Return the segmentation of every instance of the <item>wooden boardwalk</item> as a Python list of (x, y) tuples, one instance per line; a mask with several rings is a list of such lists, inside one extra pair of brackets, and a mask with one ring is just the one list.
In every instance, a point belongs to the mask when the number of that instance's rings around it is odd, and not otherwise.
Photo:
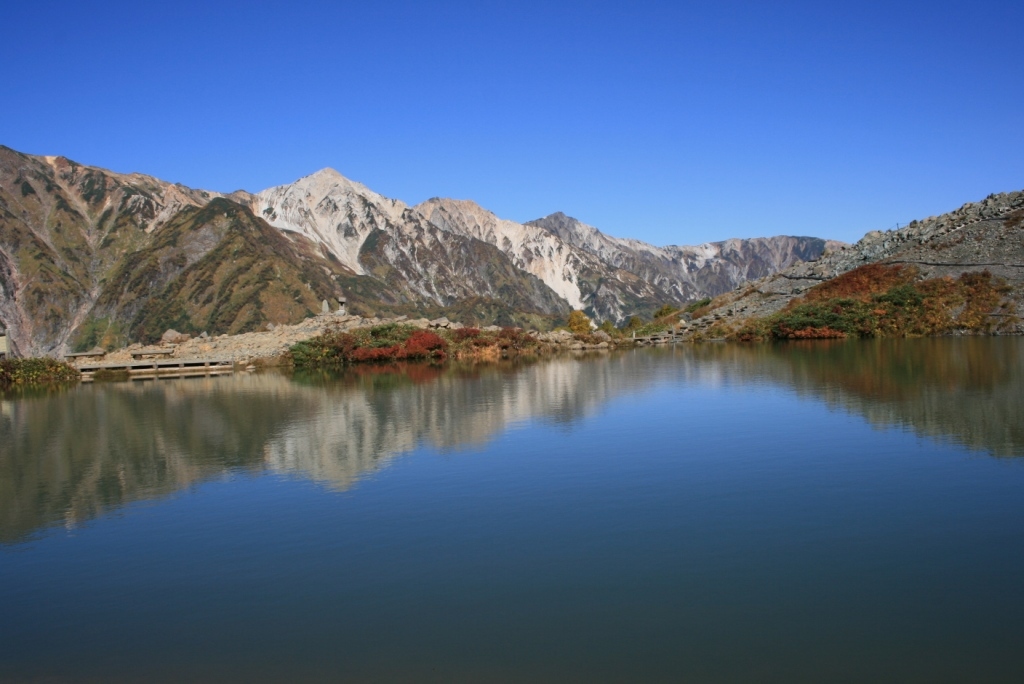
[(229, 374), (233, 373), (235, 365), (233, 359), (174, 359), (172, 360), (135, 360), (128, 362), (91, 363), (78, 366), (82, 382), (90, 382), (95, 380), (95, 374), (100, 371), (108, 372), (115, 376), (126, 377), (131, 380), (139, 380), (165, 378), (199, 377)]

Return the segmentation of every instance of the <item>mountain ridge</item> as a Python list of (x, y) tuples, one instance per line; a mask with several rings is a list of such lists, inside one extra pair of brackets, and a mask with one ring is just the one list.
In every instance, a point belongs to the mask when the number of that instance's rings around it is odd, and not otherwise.
[[(256, 192), (240, 190), (227, 194), (190, 188), (139, 173), (121, 174), (56, 156), (34, 157), (0, 145), (0, 321), (19, 353), (61, 355), (67, 350), (153, 340), (164, 324), (193, 334), (249, 331), (271, 323), (292, 323), (319, 310), (320, 300), (347, 299), (354, 308), (404, 314), (454, 307), (471, 323), (550, 325), (565, 318), (572, 308), (584, 309), (596, 320), (622, 321), (634, 314), (648, 314), (663, 303), (676, 303), (729, 290), (752, 275), (774, 272), (798, 260), (819, 258), (829, 243), (818, 238), (755, 238), (689, 247), (659, 248), (639, 241), (615, 238), (559, 213), (523, 224), (501, 218), (472, 201), (433, 198), (414, 206), (382, 195), (328, 167), (289, 183)], [(572, 229), (563, 235), (552, 226), (557, 218)]]

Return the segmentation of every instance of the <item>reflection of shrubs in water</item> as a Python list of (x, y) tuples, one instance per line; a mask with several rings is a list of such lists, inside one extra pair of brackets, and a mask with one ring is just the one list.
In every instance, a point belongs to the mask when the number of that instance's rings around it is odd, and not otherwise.
[(773, 339), (817, 339), (851, 337), (919, 336), (936, 335), (957, 331), (977, 333), (995, 333), (1015, 322), (1013, 305), (1003, 297), (1010, 289), (987, 271), (962, 274), (957, 280), (949, 277), (917, 281), (918, 271), (914, 267), (873, 264), (856, 269), (813, 288), (804, 297), (791, 301), (785, 309), (771, 316), (749, 322), (732, 336), (736, 339), (746, 341)]
[(66, 363), (47, 358), (0, 359), (0, 390), (40, 387), (57, 386), (71, 383), (76, 381), (80, 378), (79, 371)]

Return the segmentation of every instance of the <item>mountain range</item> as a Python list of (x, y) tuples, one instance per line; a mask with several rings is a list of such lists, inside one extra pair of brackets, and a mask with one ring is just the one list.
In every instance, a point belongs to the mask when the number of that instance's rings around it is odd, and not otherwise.
[(812, 237), (781, 236), (664, 247), (610, 236), (559, 212), (524, 224), (502, 219), (471, 201), (435, 198), (414, 206), (384, 196), (327, 168), (289, 184), (253, 193), (239, 191), (229, 194), (193, 189), (138, 173), (120, 174), (57, 157), (28, 155), (0, 145), (0, 325), (6, 329), (17, 354), (58, 355), (68, 351), (154, 341), (169, 327), (185, 333), (238, 333), (260, 329), (269, 324), (294, 323), (320, 310), (322, 300), (346, 300), (353, 312), (430, 315), (444, 311), (468, 323), (551, 327), (574, 309), (584, 309), (592, 318), (620, 323), (632, 315), (647, 315), (660, 306), (713, 296), (839, 248), (843, 244)]

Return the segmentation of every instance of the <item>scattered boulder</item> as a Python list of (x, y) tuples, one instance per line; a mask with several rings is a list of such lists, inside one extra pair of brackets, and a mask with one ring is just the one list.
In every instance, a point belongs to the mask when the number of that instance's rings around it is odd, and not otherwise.
[(191, 339), (190, 335), (178, 332), (172, 329), (168, 329), (161, 337), (161, 342), (165, 344), (178, 344), (186, 342)]
[(429, 326), (433, 328), (451, 328), (451, 322), (445, 317), (440, 317), (429, 322)]
[(596, 338), (602, 342), (608, 342), (611, 340), (611, 336), (603, 330), (599, 330), (592, 334)]

